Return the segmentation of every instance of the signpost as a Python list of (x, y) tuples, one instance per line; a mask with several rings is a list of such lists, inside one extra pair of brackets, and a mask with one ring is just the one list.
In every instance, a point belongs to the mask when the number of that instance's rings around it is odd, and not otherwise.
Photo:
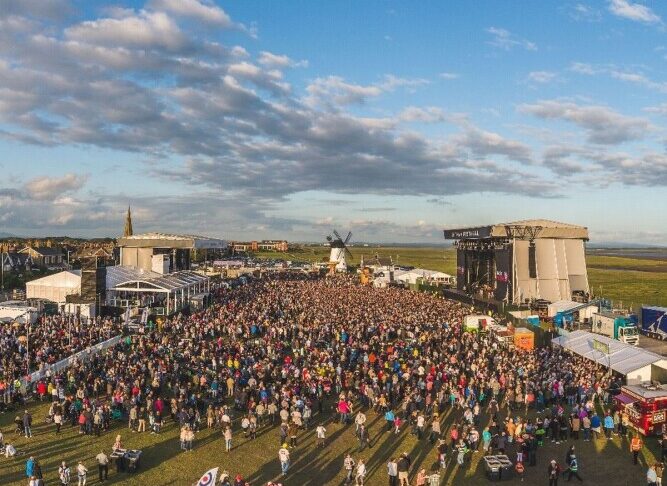
[(597, 339), (593, 339), (592, 348), (599, 351), (606, 355), (610, 355), (610, 351), (609, 344), (603, 342)]
[(608, 363), (608, 373), (610, 377), (612, 375), (610, 351), (610, 347), (609, 344), (601, 341), (597, 339), (593, 339), (592, 344), (592, 348), (602, 353), (607, 357)]

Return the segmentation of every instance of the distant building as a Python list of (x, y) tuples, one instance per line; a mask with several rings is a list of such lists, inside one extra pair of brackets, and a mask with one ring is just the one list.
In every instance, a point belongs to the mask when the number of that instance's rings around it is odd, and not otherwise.
[(64, 258), (62, 249), (55, 247), (35, 247), (29, 246), (19, 251), (20, 254), (29, 255), (36, 266), (39, 266), (51, 268), (64, 267)]
[(0, 264), (5, 272), (16, 272), (30, 270), (34, 265), (32, 258), (29, 254), (14, 252), (9, 252), (0, 254)]
[(231, 245), (234, 252), (249, 252), (266, 251), (287, 252), (289, 249), (289, 245), (287, 241), (283, 240), (264, 240), (260, 241), (240, 242), (232, 242)]

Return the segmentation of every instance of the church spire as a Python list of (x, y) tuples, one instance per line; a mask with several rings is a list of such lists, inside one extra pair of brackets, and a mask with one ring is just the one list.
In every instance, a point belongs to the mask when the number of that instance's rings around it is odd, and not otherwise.
[(124, 229), (124, 237), (132, 236), (133, 235), (133, 231), (131, 213), (131, 209), (129, 205), (128, 208)]

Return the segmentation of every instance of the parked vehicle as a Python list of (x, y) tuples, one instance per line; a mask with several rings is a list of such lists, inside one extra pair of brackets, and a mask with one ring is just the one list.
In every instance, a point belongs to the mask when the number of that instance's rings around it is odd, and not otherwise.
[(591, 331), (617, 340), (627, 344), (638, 345), (639, 339), (638, 329), (635, 323), (629, 318), (625, 316), (603, 312), (593, 314)]
[(663, 307), (655, 307), (643, 306), (641, 312), (641, 329), (642, 333), (650, 337), (663, 340), (667, 339), (667, 308)]
[(627, 412), (631, 423), (632, 427), (645, 436), (654, 435), (660, 435), (664, 432), (667, 414), (667, 391), (663, 385), (643, 384), (638, 385), (630, 385), (622, 386), (620, 392), (613, 397), (617, 410)]

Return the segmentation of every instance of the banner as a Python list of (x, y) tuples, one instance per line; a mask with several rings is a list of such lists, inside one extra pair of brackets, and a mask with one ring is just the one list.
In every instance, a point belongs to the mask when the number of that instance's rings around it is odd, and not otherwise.
[(494, 297), (496, 300), (510, 302), (512, 301), (512, 284), (511, 280), (512, 262), (512, 255), (509, 247), (502, 247), (494, 250), (495, 268), (495, 282)]
[(195, 486), (214, 486), (216, 482), (217, 474), (219, 468), (217, 467), (211, 469), (204, 474)]
[(608, 344), (603, 342), (596, 339), (593, 339), (592, 345), (593, 349), (597, 350), (607, 355), (610, 354), (609, 346)]

